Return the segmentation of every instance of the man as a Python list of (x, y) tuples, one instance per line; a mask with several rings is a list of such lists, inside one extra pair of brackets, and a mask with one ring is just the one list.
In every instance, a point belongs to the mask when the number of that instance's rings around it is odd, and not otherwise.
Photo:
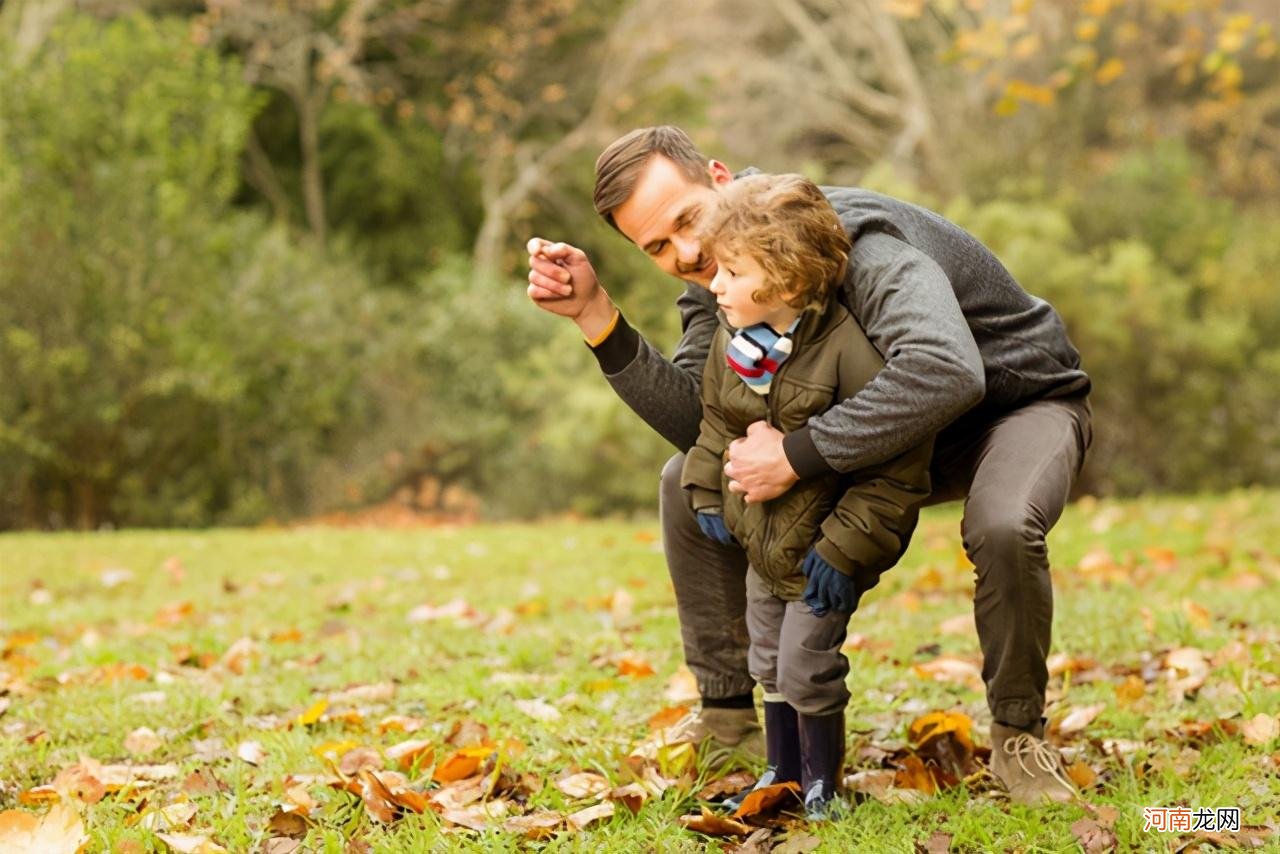
[[(1019, 804), (1069, 800), (1074, 794), (1043, 738), (1043, 712), (1053, 601), (1045, 537), (1060, 515), (1091, 439), (1088, 378), (1055, 310), (1026, 293), (988, 249), (958, 227), (930, 211), (856, 188), (824, 188), (854, 246), (839, 296), (885, 360), (885, 367), (862, 391), (786, 436), (761, 421), (731, 446), (725, 472), (748, 501), (769, 501), (803, 479), (831, 471), (851, 472), (885, 461), (937, 433), (931, 467), (935, 502), (964, 498), (964, 548), (975, 566), (975, 620), (984, 658), (983, 674), (992, 716), (993, 771)], [(699, 219), (715, 201), (715, 187), (735, 179), (725, 164), (704, 158), (680, 129), (661, 127), (635, 130), (608, 146), (596, 163), (595, 209), (662, 269), (687, 283), (678, 301), (684, 332), (673, 359), (667, 360), (627, 324), (602, 287), (584, 253), (568, 244), (530, 240), (529, 296), (544, 310), (570, 318), (578, 325), (612, 387), (636, 413), (682, 452), (698, 438), (700, 377), (716, 323), (714, 298), (705, 289), (717, 270), (696, 237)], [(683, 452), (668, 460), (661, 477), (660, 502), (665, 552), (676, 595), (686, 659), (698, 682), (704, 707), (692, 727), (731, 745), (751, 739), (756, 723), (746, 656), (744, 557), (740, 548), (715, 543), (703, 536), (679, 484)]]

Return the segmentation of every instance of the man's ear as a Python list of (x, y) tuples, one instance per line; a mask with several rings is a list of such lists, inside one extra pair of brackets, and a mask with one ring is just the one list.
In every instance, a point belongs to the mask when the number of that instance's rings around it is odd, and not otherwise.
[(713, 185), (724, 185), (733, 181), (733, 174), (730, 170), (723, 162), (713, 159), (708, 162), (708, 171), (712, 181)]

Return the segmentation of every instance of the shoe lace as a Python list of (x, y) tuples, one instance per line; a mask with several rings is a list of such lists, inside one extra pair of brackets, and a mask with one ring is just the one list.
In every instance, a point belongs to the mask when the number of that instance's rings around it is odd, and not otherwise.
[(1022, 771), (1032, 777), (1038, 776), (1026, 765), (1029, 758), (1037, 768), (1047, 773), (1055, 780), (1069, 790), (1074, 791), (1074, 786), (1062, 774), (1059, 754), (1047, 742), (1028, 733), (1021, 733), (1006, 739), (1003, 746), (1006, 753), (1012, 755), (1017, 761)]

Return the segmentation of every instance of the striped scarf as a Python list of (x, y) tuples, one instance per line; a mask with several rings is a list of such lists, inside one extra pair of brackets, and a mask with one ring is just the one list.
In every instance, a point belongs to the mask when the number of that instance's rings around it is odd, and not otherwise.
[(761, 395), (768, 395), (773, 377), (792, 351), (793, 334), (799, 322), (798, 317), (781, 336), (766, 323), (761, 323), (738, 330), (730, 342), (726, 351), (726, 362), (742, 379), (750, 389)]

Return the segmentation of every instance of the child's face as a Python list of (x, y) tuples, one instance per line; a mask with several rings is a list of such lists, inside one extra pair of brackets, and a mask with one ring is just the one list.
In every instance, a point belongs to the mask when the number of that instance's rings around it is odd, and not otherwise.
[(753, 301), (753, 295), (770, 284), (769, 277), (753, 257), (745, 253), (734, 253), (718, 250), (715, 254), (717, 272), (708, 287), (717, 298), (717, 303), (724, 312), (730, 325), (739, 329), (766, 322), (780, 332), (800, 313), (784, 302), (782, 293), (759, 302)]

